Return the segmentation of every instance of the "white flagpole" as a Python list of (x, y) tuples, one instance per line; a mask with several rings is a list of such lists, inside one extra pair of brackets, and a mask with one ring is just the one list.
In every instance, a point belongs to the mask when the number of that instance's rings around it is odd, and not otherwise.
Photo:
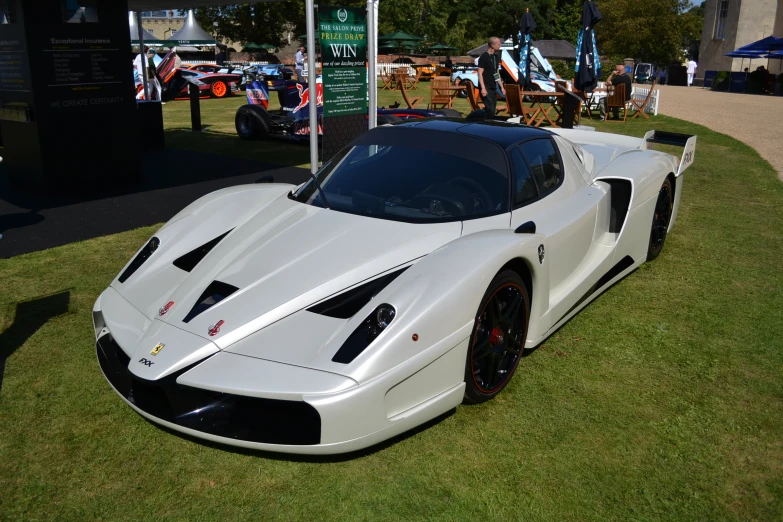
[(367, 29), (368, 45), (367, 49), (368, 67), (368, 128), (371, 129), (377, 127), (377, 61), (378, 57), (377, 44), (377, 28), (378, 0), (367, 0)]
[(306, 0), (306, 25), (307, 35), (308, 69), (309, 109), (310, 133), (310, 153), (311, 173), (316, 173), (318, 169), (318, 130), (317, 107), (316, 64), (317, 57), (315, 43), (315, 18), (314, 20), (315, 9), (314, 0)]

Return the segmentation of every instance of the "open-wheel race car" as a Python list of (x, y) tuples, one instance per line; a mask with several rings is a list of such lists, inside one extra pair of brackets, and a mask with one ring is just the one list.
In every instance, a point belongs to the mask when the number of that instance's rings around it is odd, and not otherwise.
[[(542, 342), (601, 293), (645, 262), (659, 257), (678, 213), (684, 171), (693, 161), (697, 137), (652, 131), (642, 139), (584, 130), (547, 130), (506, 123), (434, 118), (381, 126), (361, 135), (300, 186), (262, 183), (225, 188), (200, 198), (176, 215), (144, 244), (95, 302), (93, 313), (98, 363), (111, 386), (137, 413), (167, 428), (216, 442), (278, 452), (321, 454), (348, 452), (378, 443), (437, 417), (463, 403), (480, 403), (493, 398), (509, 384), (523, 354)], [(685, 147), (681, 159), (650, 148), (655, 141)]]
[[(309, 142), (310, 126), (309, 112), (310, 90), (308, 84), (292, 80), (284, 80), (284, 90), (278, 90), (278, 97), (281, 108), (277, 110), (269, 110), (269, 94), (266, 80), (255, 81), (247, 89), (247, 104), (238, 108), (235, 117), (235, 128), (240, 138), (248, 140), (274, 138), (305, 142)], [(404, 120), (437, 117), (463, 117), (457, 110), (447, 108), (435, 110), (423, 109), (406, 109), (398, 107), (382, 107), (377, 109), (377, 121), (379, 125)], [(318, 134), (323, 135), (323, 85), (319, 76), (316, 80), (316, 99), (318, 119)]]

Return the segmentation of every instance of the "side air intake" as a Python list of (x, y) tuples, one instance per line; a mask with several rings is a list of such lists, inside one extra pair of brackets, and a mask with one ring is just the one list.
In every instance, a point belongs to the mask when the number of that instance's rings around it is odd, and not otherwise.
[(119, 276), (119, 282), (124, 283), (159, 247), (160, 241), (157, 237), (153, 237), (142, 249), (133, 260), (123, 273)]
[(610, 185), (611, 189), (611, 210), (609, 232), (618, 233), (622, 230), (629, 209), (632, 192), (632, 185), (630, 181), (622, 179), (601, 179), (600, 181), (604, 182)]
[(218, 281), (213, 281), (205, 290), (198, 299), (196, 303), (183, 320), (186, 324), (192, 319), (232, 294), (239, 289), (237, 287)]
[(409, 267), (405, 267), (363, 284), (311, 307), (306, 310), (311, 312), (336, 318), (345, 319), (353, 317), (367, 303), (384, 288), (407, 269)]
[(230, 230), (204, 244), (176, 259), (173, 263), (176, 267), (187, 272), (191, 271), (231, 230)]

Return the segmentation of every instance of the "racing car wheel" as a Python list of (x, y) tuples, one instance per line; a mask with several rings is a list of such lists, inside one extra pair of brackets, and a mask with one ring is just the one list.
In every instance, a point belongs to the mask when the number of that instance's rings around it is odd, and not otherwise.
[(647, 260), (650, 261), (658, 257), (663, 249), (672, 215), (674, 192), (671, 181), (668, 177), (664, 181), (659, 192), (653, 215), (650, 238), (648, 248)]
[(270, 131), (271, 124), (269, 115), (263, 107), (256, 105), (247, 104), (239, 107), (235, 116), (235, 127), (240, 138), (246, 140), (252, 140), (261, 138), (267, 136)]
[[(468, 80), (464, 80), (464, 82), (459, 78), (455, 81), (455, 85), (459, 86), (460, 85), (464, 84), (466, 87), (466, 89), (472, 88), (473, 86), (472, 81)], [(457, 98), (467, 98), (467, 95), (466, 90), (461, 90), (457, 93)]]
[(210, 88), (211, 94), (216, 98), (223, 98), (227, 96), (230, 92), (228, 86), (225, 82), (221, 80), (216, 80), (218, 81), (213, 82)]
[(476, 316), (474, 330), (470, 338), (466, 361), (464, 402), (470, 404), (480, 403), (491, 399), (506, 387), (516, 369), (523, 354), (529, 319), (529, 292), (518, 273), (508, 269), (500, 272), (493, 278), (482, 299)]

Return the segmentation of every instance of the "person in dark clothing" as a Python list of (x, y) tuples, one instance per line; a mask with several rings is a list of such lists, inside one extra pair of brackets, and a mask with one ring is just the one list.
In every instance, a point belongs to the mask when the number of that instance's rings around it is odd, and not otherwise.
[(449, 55), (447, 55), (446, 58), (444, 65), (445, 68), (449, 69), (453, 69), (453, 63)]
[[(621, 84), (625, 85), (625, 101), (628, 102), (631, 97), (632, 85), (630, 77), (626, 73), (624, 64), (617, 64), (615, 70), (612, 71), (606, 81), (607, 86), (616, 86)], [(605, 96), (600, 103), (600, 111), (601, 119), (605, 119), (607, 108), (607, 99)], [(619, 118), (619, 108), (613, 106), (612, 110), (615, 118)]]
[(499, 87), (504, 97), (505, 95), (505, 90), (499, 74), (500, 56), (499, 52), (501, 44), (500, 38), (492, 37), (488, 41), (488, 50), (479, 57), (478, 66), (478, 78), (480, 90), (480, 95), (485, 107), (485, 113), (489, 116), (495, 116), (497, 97), (496, 87)]
[(216, 65), (220, 66), (224, 65), (226, 57), (226, 54), (224, 50), (219, 47), (216, 47), (216, 54), (215, 58), (216, 62)]

